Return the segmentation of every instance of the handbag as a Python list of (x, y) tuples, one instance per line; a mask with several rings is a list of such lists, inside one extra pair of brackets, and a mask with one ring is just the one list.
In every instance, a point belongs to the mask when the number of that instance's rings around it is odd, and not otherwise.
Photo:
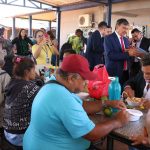
[(96, 75), (97, 73), (97, 79), (93, 81), (89, 81), (88, 84), (88, 89), (90, 97), (97, 99), (99, 99), (104, 96), (108, 96), (108, 87), (110, 83), (110, 79), (109, 81), (108, 76), (109, 78), (108, 73), (105, 66), (103, 65), (99, 65), (95, 66), (93, 71)]

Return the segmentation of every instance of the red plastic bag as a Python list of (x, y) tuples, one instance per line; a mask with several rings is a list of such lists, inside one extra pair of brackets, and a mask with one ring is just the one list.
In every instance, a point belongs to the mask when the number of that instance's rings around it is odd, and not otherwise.
[(108, 96), (108, 88), (110, 81), (108, 78), (109, 77), (105, 66), (103, 65), (97, 65), (96, 67), (95, 65), (93, 72), (97, 74), (97, 79), (93, 81), (89, 81), (88, 84), (88, 89), (90, 96), (91, 97), (97, 99), (99, 99), (103, 96)]

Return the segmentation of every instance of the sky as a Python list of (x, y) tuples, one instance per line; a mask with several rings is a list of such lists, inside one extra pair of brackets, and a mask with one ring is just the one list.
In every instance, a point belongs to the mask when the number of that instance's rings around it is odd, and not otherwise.
[(29, 13), (43, 11), (40, 9), (36, 9), (23, 7), (8, 5), (0, 4), (0, 9), (1, 13), (0, 14), (0, 18), (11, 17), (13, 17), (17, 15), (20, 15), (23, 14), (21, 15)]
[[(5, 26), (12, 27), (13, 23), (12, 21), (12, 17), (16, 16), (17, 15), (22, 15), (32, 13), (43, 11), (44, 10), (38, 9), (28, 8), (16, 6), (8, 5), (0, 4), (0, 24), (4, 25)], [(28, 28), (29, 24), (28, 19), (18, 19), (20, 18), (16, 19), (16, 27), (19, 28)], [(48, 22), (46, 21), (41, 21), (33, 20), (32, 23), (34, 29), (38, 29), (42, 27), (43, 27), (47, 28), (48, 26)], [(28, 3), (30, 4), (26, 4), (29, 6), (31, 6), (31, 3)], [(22, 2), (18, 0), (18, 1), (15, 2)], [(46, 4), (45, 7), (47, 7)]]

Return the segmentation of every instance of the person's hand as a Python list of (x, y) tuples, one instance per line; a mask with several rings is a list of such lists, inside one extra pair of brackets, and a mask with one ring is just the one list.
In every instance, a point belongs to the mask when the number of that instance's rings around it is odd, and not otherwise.
[(131, 47), (128, 51), (130, 57), (131, 56), (140, 57), (141, 55), (141, 53), (137, 51), (138, 50), (134, 47), (133, 46), (131, 50)]
[(136, 42), (132, 41), (131, 46), (132, 47), (136, 47)]
[(143, 107), (146, 109), (150, 109), (150, 100), (147, 99), (143, 99), (142, 102)]
[(46, 41), (44, 39), (39, 43), (39, 46), (43, 47), (41, 46), (45, 45)]
[(126, 109), (126, 105), (122, 102), (124, 101), (118, 100), (112, 100), (114, 101), (109, 101), (109, 104), (107, 104), (111, 107), (116, 108), (123, 110), (124, 110)]
[(131, 140), (133, 141), (132, 145), (133, 145), (146, 144), (144, 145), (148, 144), (148, 137), (146, 137), (143, 135), (138, 135), (136, 136), (131, 136), (130, 139)]
[(135, 96), (135, 94), (134, 90), (131, 90), (133, 89), (129, 86), (126, 86), (124, 89), (123, 95), (125, 98), (130, 97), (131, 98)]
[(145, 54), (139, 51), (138, 50), (136, 47), (129, 47), (131, 48), (127, 49), (127, 51), (129, 54), (129, 56), (140, 57), (142, 58), (144, 55)]
[(130, 52), (131, 54), (131, 50), (133, 53), (133, 51), (137, 51), (137, 48), (132, 46), (128, 47), (130, 48), (125, 48), (125, 52)]
[(121, 127), (129, 122), (129, 113), (125, 110), (121, 110), (123, 111), (118, 112), (114, 118), (114, 120), (115, 118), (118, 123), (118, 128)]
[(144, 53), (139, 52), (137, 48), (135, 47), (129, 47), (131, 48), (127, 49), (127, 51), (129, 54), (129, 56), (142, 57), (143, 57)]
[(45, 44), (47, 45), (48, 43), (49, 46), (53, 45), (52, 41), (48, 35), (46, 34), (44, 37)]

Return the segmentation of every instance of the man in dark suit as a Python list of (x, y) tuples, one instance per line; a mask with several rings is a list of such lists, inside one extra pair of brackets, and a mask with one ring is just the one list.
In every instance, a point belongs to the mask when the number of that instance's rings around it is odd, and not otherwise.
[(98, 26), (98, 30), (97, 30), (94, 32), (92, 34), (89, 38), (87, 42), (86, 57), (88, 60), (90, 66), (90, 70), (93, 70), (94, 66), (98, 65), (99, 64), (104, 64), (104, 56), (103, 58), (104, 49), (103, 45), (104, 39), (103, 37), (107, 34), (107, 23), (103, 21), (99, 23)]
[(144, 50), (147, 52), (149, 52), (150, 44), (150, 39), (147, 38), (143, 36), (142, 32), (140, 31), (136, 28), (131, 31), (132, 37), (132, 42), (135, 43), (135, 46)]
[(124, 82), (128, 80), (128, 70), (129, 66), (128, 61), (130, 60), (130, 56), (139, 56), (139, 54), (135, 48), (129, 49), (129, 42), (127, 38), (125, 37), (124, 37), (127, 33), (127, 32), (129, 25), (128, 21), (126, 19), (122, 18), (122, 19), (117, 20), (115, 30), (116, 31), (105, 37), (104, 41), (105, 57), (105, 63), (109, 76), (118, 76), (120, 82), (122, 86)]
[[(144, 107), (144, 109), (150, 109), (150, 54), (145, 54), (145, 55), (141, 60), (142, 67), (142, 71), (138, 73), (136, 77), (131, 79), (128, 81), (127, 82), (125, 87), (124, 90), (129, 96), (130, 97), (141, 97), (145, 99), (142, 103), (141, 105), (145, 106)], [(144, 139), (141, 138), (141, 134), (139, 140), (139, 136), (135, 135), (137, 136), (131, 138), (132, 141), (133, 139), (133, 143), (131, 143), (135, 145), (144, 144), (149, 144), (147, 140), (146, 139), (145, 134), (144, 137), (143, 135)], [(129, 150), (140, 150), (132, 147), (129, 147)], [(148, 127), (147, 129), (147, 131), (149, 131), (148, 128), (150, 127), (145, 124), (146, 126), (144, 127)], [(150, 132), (146, 132), (148, 133), (149, 136)], [(149, 120), (146, 120), (146, 124), (147, 122)]]
[(133, 96), (138, 97), (142, 97), (143, 95), (143, 91), (145, 87), (146, 83), (146, 82), (143, 76), (143, 72), (142, 71), (138, 71), (140, 72), (135, 76), (131, 78), (125, 83), (124, 90), (128, 95), (130, 97), (135, 97)]
[[(144, 95), (144, 89), (146, 86), (147, 85), (150, 83), (150, 54), (145, 54), (144, 57), (143, 56), (141, 63), (142, 61), (141, 65), (142, 63), (142, 70), (140, 70), (138, 74), (134, 77), (130, 79), (125, 83), (124, 90), (130, 97), (143, 97)], [(148, 86), (149, 89), (146, 90), (150, 90), (150, 87), (150, 86)], [(150, 100), (150, 97), (149, 98)]]
[[(131, 31), (132, 37), (131, 46), (135, 46), (137, 49), (141, 49), (149, 53), (150, 47), (150, 39), (147, 38), (143, 36), (142, 32), (140, 31), (136, 28), (135, 28)], [(138, 59), (135, 58), (135, 59), (132, 65), (131, 66), (131, 75), (133, 76), (137, 74), (141, 67), (141, 65)]]

